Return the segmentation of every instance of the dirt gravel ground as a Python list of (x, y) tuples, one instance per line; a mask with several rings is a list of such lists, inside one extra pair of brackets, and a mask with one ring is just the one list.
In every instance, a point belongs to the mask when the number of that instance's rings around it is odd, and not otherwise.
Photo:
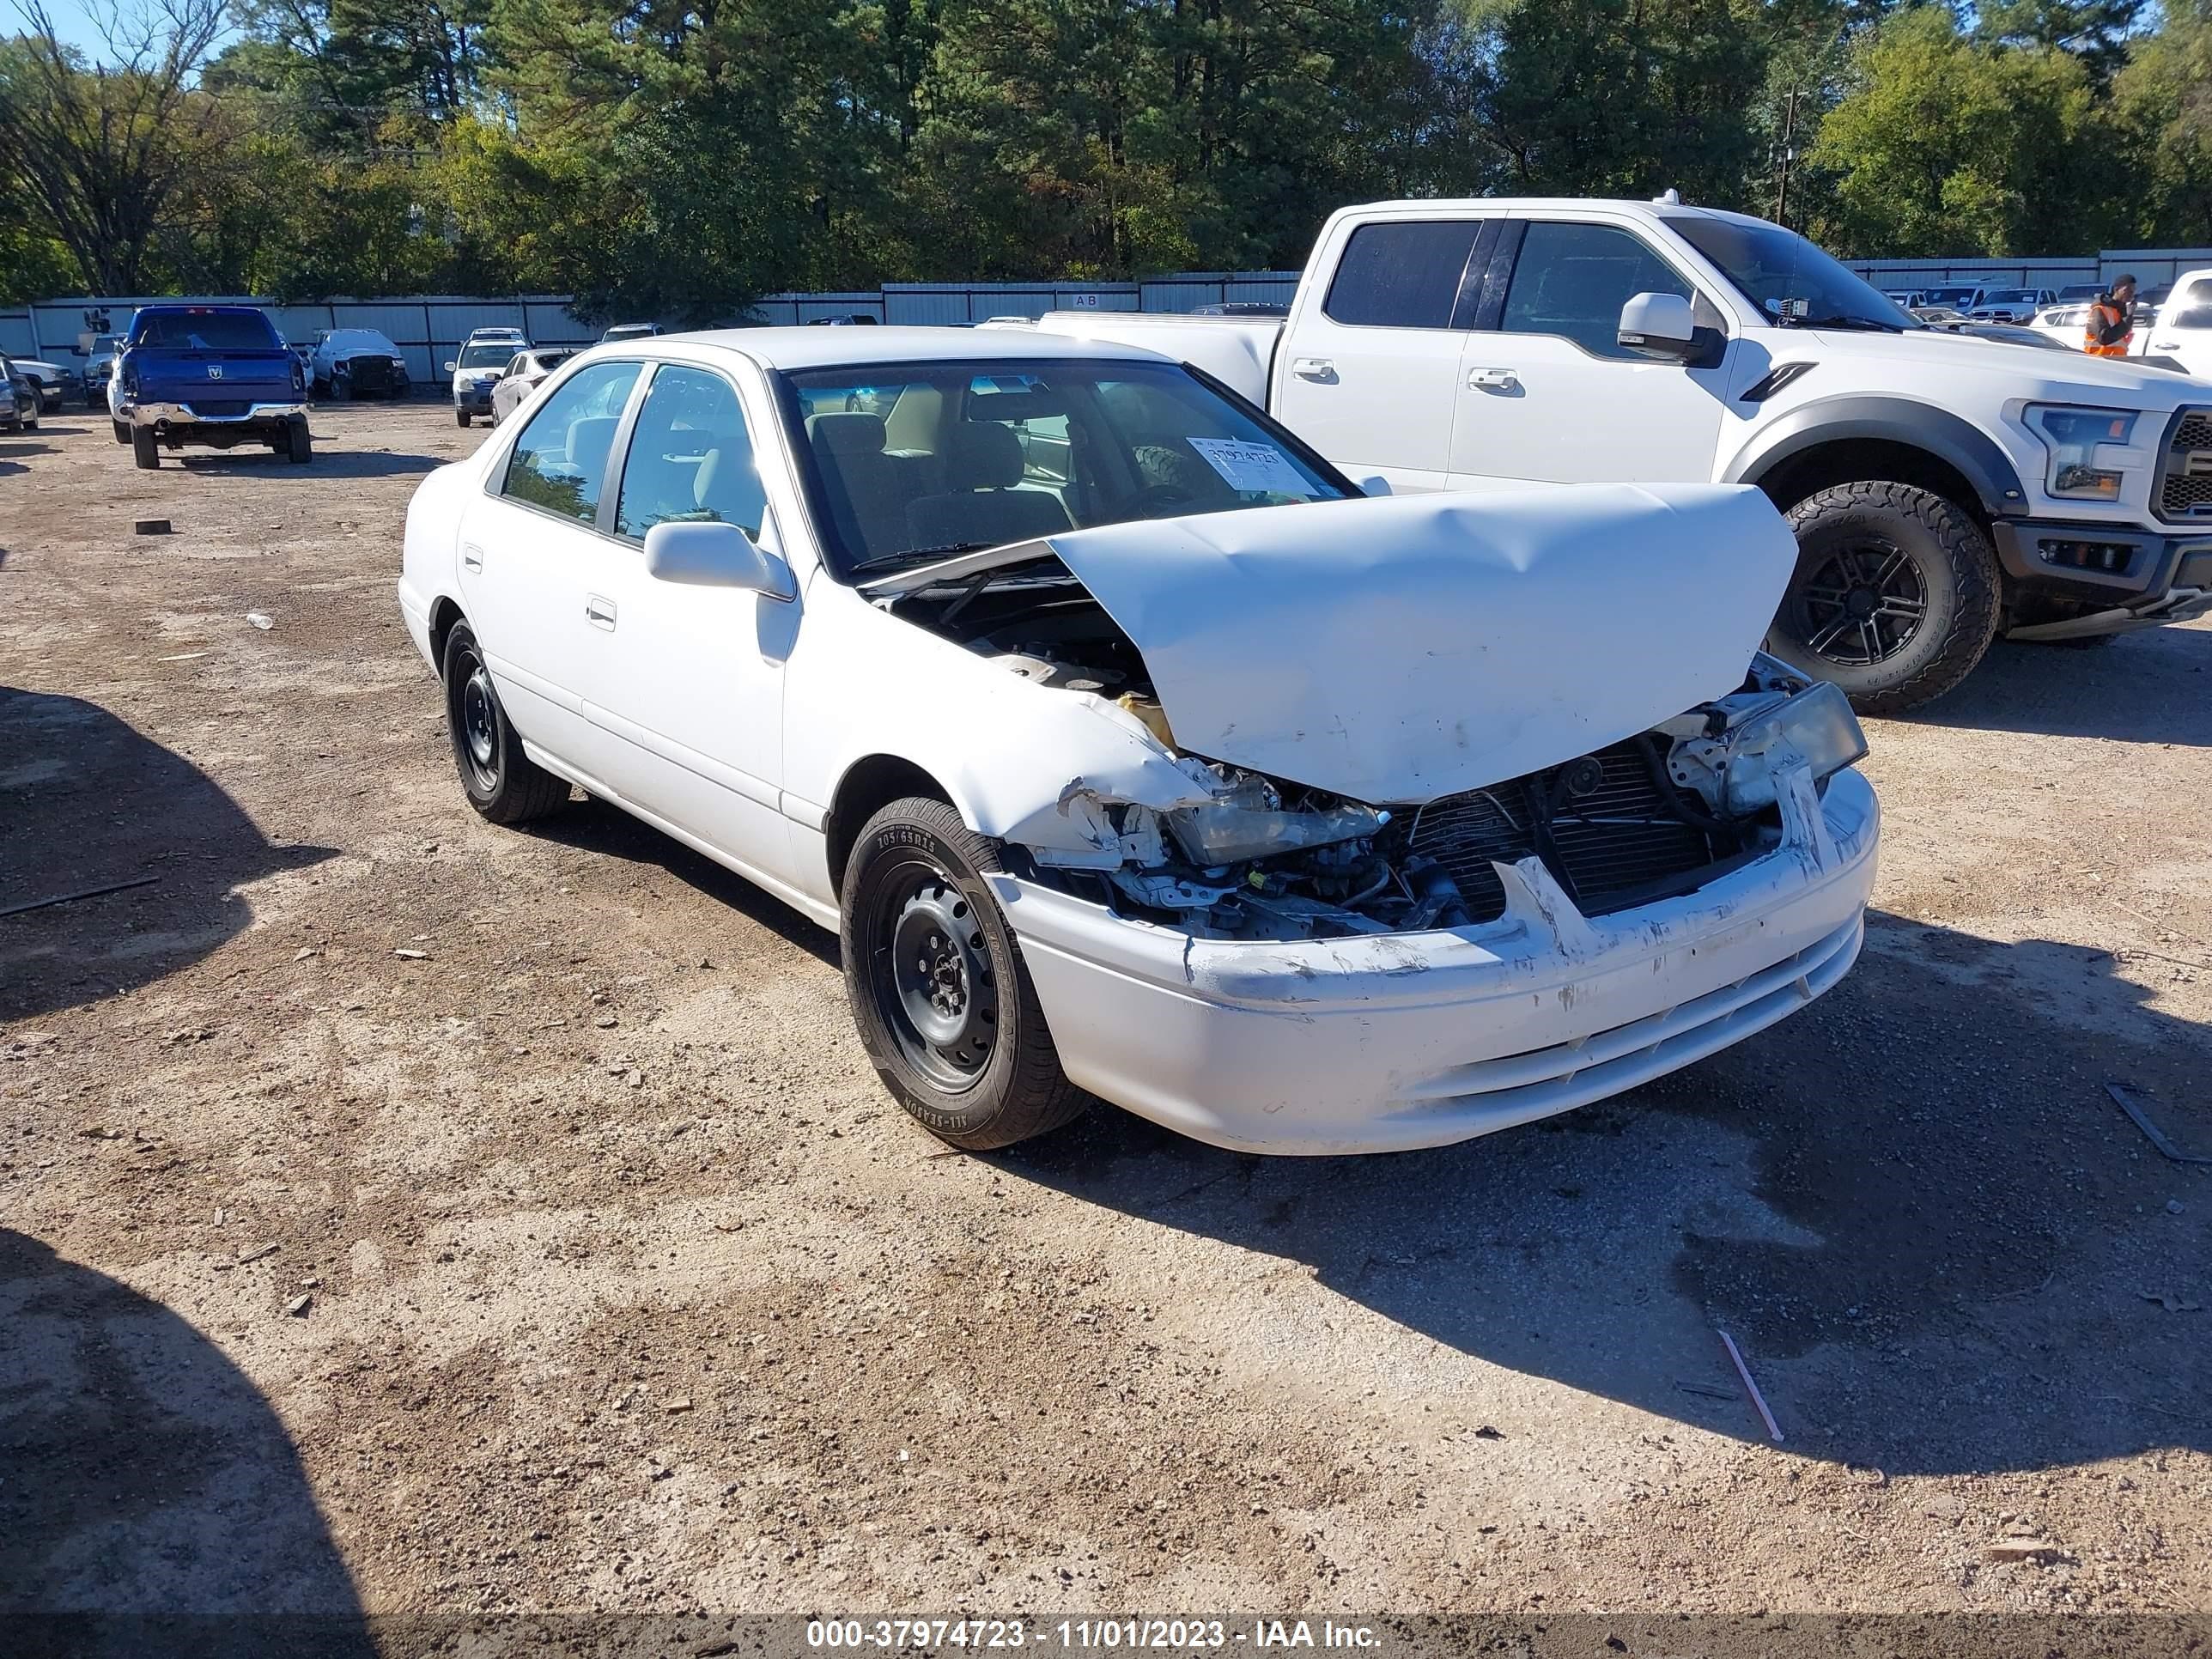
[[(522, 833), (477, 822), (455, 782), (434, 684), (405, 637), (392, 597), (404, 504), (422, 474), (483, 440), (421, 405), (318, 410), (311, 468), (240, 452), (137, 472), (102, 420), (68, 416), (0, 447), (0, 905), (142, 877), (148, 884), (0, 921), (0, 1612), (765, 1612), (1752, 1613), (2212, 1611), (2212, 1170), (2165, 1158), (2106, 1091), (2124, 1082), (2184, 1147), (2212, 1153), (2212, 625), (2165, 629), (2095, 651), (2002, 647), (1967, 687), (1919, 717), (1869, 726), (1888, 830), (1869, 951), (1844, 987), (1783, 1027), (1618, 1101), (1445, 1152), (1355, 1161), (1268, 1161), (1210, 1151), (1104, 1107), (1048, 1141), (991, 1158), (945, 1154), (881, 1093), (848, 1023), (833, 938), (675, 844), (592, 804)], [(1785, 1436), (1771, 1444), (1716, 1335), (1738, 1343)]]

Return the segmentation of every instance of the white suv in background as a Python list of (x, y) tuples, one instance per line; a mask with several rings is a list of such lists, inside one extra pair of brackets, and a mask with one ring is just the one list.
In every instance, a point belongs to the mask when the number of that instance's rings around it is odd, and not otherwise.
[(2194, 379), (2212, 378), (2212, 267), (2183, 272), (2175, 281), (2168, 298), (2148, 324), (2139, 325), (2138, 334), (2145, 337), (2142, 354), (2150, 357), (2163, 357), (2177, 362)]
[(503, 327), (475, 330), (462, 344), (455, 359), (447, 361), (442, 367), (452, 377), (452, 395), (458, 426), (467, 428), (474, 417), (494, 418), (493, 392), (500, 379), (517, 355), (530, 349), (530, 343), (520, 329)]

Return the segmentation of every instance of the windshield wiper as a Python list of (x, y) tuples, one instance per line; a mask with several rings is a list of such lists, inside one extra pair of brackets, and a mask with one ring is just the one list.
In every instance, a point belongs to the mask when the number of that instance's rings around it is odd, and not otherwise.
[(1905, 331), (1902, 326), (1875, 319), (1838, 314), (1825, 317), (1796, 319), (1798, 326), (1848, 331), (1901, 333)]
[(878, 571), (890, 571), (991, 549), (1003, 544), (970, 539), (928, 548), (904, 550), (866, 561), (856, 568), (856, 574)]

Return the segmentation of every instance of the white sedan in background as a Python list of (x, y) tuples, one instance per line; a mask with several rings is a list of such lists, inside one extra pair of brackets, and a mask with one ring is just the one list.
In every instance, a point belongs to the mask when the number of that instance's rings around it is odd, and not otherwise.
[(863, 1043), (892, 1096), (939, 1137), (968, 1149), (1002, 1146), (1066, 1121), (1094, 1094), (1206, 1141), (1264, 1152), (1331, 1153), (1440, 1146), (1564, 1111), (1670, 1072), (1785, 1017), (1838, 981), (1858, 955), (1879, 816), (1847, 702), (1757, 651), (1796, 558), (1787, 526), (1757, 491), (1719, 485), (1613, 487), (1370, 500), (1298, 439), (1188, 368), (1133, 348), (1011, 332), (799, 327), (624, 342), (573, 358), (473, 455), (426, 478), (409, 509), (399, 599), (410, 634), (441, 677), (460, 786), (477, 812), (506, 824), (562, 809), (577, 785), (723, 863), (841, 935), (847, 989)]

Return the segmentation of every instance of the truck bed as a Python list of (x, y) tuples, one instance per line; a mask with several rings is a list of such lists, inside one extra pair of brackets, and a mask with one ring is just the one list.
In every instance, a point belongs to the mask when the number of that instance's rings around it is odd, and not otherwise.
[(1139, 347), (1200, 369), (1259, 407), (1267, 408), (1268, 386), (1274, 355), (1284, 325), (1281, 319), (1155, 313), (1060, 311), (1047, 313), (1034, 325), (1040, 332)]

